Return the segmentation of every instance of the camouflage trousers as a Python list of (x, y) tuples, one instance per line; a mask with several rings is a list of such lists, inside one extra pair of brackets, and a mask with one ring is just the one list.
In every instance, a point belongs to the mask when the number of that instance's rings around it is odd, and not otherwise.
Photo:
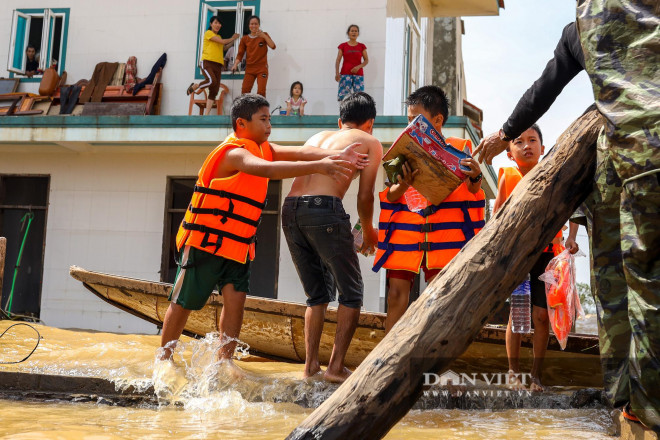
[(630, 402), (632, 410), (646, 426), (660, 432), (660, 82), (658, 70), (660, 63), (660, 3), (654, 0), (584, 0), (577, 3), (578, 27), (596, 103), (604, 118), (604, 129), (598, 140), (595, 190), (587, 204), (593, 216), (591, 227), (592, 285), (597, 303), (601, 358), (606, 393), (616, 408)]

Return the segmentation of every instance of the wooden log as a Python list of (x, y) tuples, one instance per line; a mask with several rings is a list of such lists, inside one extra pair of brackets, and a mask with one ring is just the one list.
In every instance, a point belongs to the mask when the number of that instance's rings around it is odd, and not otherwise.
[(490, 317), (502, 304), (530, 270), (538, 255), (592, 189), (595, 166), (595, 142), (602, 123), (599, 112), (592, 106), (562, 134), (557, 144), (539, 166), (523, 178), (502, 208), (450, 263), (411, 306), (391, 331), (338, 390), (309, 416), (289, 435), (288, 439), (375, 439), (383, 437), (409, 410), (422, 393), (423, 373), (443, 371), (455, 357), (462, 354)]
[(6, 255), (6, 238), (4, 237), (0, 237), (0, 302), (2, 299), (2, 297), (4, 270)]

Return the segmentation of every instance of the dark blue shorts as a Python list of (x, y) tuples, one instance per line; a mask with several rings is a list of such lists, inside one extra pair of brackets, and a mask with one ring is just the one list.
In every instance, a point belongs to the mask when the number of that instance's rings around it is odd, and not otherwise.
[(547, 305), (545, 289), (545, 283), (537, 278), (544, 273), (547, 265), (554, 256), (553, 252), (542, 252), (530, 271), (530, 280), (531, 304), (547, 310)]
[(361, 308), (363, 298), (363, 284), (357, 254), (354, 248), (350, 217), (344, 210), (341, 199), (331, 196), (286, 197), (282, 211), (282, 226), (293, 261), (306, 294), (308, 306), (326, 304), (335, 300), (335, 291), (339, 290), (339, 304), (352, 308)]

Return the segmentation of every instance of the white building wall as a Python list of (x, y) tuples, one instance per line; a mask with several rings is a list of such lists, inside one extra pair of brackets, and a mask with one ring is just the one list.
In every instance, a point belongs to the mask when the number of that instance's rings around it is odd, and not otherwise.
[[(385, 57), (384, 76), (384, 104), (383, 115), (404, 115), (403, 103), (408, 96), (404, 96), (405, 54), (405, 47), (406, 40), (405, 31), (408, 18), (406, 10), (405, 0), (387, 0), (387, 16), (385, 20), (386, 25), (387, 45)], [(419, 86), (431, 84), (432, 76), (433, 20), (423, 15), (431, 11), (426, 2), (415, 2), (420, 6), (419, 17), (420, 42), (419, 47)]]
[(134, 154), (57, 152), (41, 154), (19, 153), (3, 153), (0, 163), (0, 173), (19, 174), (41, 174), (50, 176), (49, 206), (47, 216), (41, 308), (41, 318), (50, 326), (86, 328), (106, 331), (155, 333), (157, 327), (103, 302), (85, 289), (82, 284), (69, 276), (69, 266), (76, 265), (91, 270), (149, 280), (159, 280), (163, 235), (166, 176), (196, 175), (207, 153), (179, 154), (151, 154), (143, 152)]
[[(138, 58), (138, 76), (146, 77), (153, 64), (162, 53), (167, 53), (168, 59), (162, 78), (164, 86), (160, 114), (176, 115), (187, 114), (189, 99), (185, 91), (194, 78), (199, 6), (198, 0), (115, 0), (111, 2), (98, 0), (3, 0), (0, 4), (0, 48), (0, 63), (7, 63), (12, 15), (13, 9), (44, 8), (70, 8), (70, 20), (66, 54), (67, 83), (72, 84), (81, 79), (90, 79), (97, 62), (125, 62), (132, 54)], [(347, 40), (346, 29), (352, 23), (358, 24), (361, 30), (360, 41), (367, 45), (370, 62), (365, 69), (365, 90), (373, 96), (377, 104), (378, 114), (383, 114), (386, 34), (385, 30), (386, 0), (349, 1), (261, 0), (260, 7), (262, 29), (267, 31), (277, 45), (276, 51), (269, 50), (269, 78), (267, 92), (272, 108), (283, 104), (288, 95), (291, 82), (298, 80), (304, 83), (304, 94), (309, 102), (306, 109), (310, 114), (338, 114), (337, 85), (334, 79), (334, 65), (339, 44)], [(241, 93), (241, 80), (223, 81), (231, 91), (225, 102), (225, 114), (233, 98)], [(39, 83), (21, 83), (20, 91), (37, 92)], [(6, 73), (6, 65), (2, 64), (0, 70)]]

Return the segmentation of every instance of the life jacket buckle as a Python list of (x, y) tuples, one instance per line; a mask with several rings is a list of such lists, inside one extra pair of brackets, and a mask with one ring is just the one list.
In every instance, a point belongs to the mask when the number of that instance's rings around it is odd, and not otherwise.
[(422, 251), (429, 251), (431, 250), (430, 245), (432, 243), (426, 242), (420, 242), (419, 245), (419, 250)]
[(421, 225), (421, 232), (425, 233), (432, 232), (432, 224), (430, 223), (424, 223), (426, 224)]

